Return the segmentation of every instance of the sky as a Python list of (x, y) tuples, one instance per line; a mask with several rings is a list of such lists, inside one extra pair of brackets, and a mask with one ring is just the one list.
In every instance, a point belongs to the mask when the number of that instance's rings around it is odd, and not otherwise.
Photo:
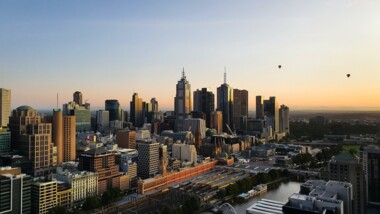
[(12, 89), (12, 108), (26, 104), (38, 109), (51, 109), (56, 107), (56, 95), (59, 94), (59, 105), (72, 100), (72, 93), (80, 91), (93, 108), (104, 108), (105, 99), (118, 99), (123, 108), (128, 109), (134, 92), (147, 101), (156, 96), (161, 109), (174, 109), (175, 88), (183, 68), (193, 91), (206, 86), (214, 91), (223, 83), (224, 66), (226, 67), (228, 84), (232, 87), (249, 90), (249, 110), (254, 110), (256, 95), (276, 96), (280, 104), (284, 104), (293, 109), (363, 109), (380, 110), (380, 0), (321, 0), (315, 1), (295, 0), (235, 1), (231, 0), (151, 1), (144, 0), (128, 1), (79, 1), (75, 0), (57, 1), (45, 0), (35, 1), (1, 0), (0, 5), (0, 88)]

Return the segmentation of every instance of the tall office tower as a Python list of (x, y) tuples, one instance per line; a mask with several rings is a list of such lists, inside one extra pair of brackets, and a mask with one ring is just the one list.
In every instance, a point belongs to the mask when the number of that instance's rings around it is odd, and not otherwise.
[(0, 127), (0, 157), (2, 153), (7, 153), (11, 151), (11, 133), (6, 129), (1, 129)]
[(10, 123), (11, 137), (12, 147), (19, 150), (20, 154), (25, 156), (28, 160), (32, 162), (32, 169), (34, 173), (34, 176), (38, 176), (47, 174), (51, 169), (54, 163), (53, 160), (52, 128), (52, 124), (48, 123), (41, 123), (41, 118), (37, 115), (37, 111), (29, 106), (21, 106), (16, 109), (12, 111), (12, 115), (10, 118)]
[(217, 109), (218, 111), (222, 111), (223, 119), (223, 129), (224, 131), (228, 130), (227, 125), (231, 128), (233, 128), (233, 100), (234, 96), (233, 91), (234, 93), (233, 88), (228, 85), (226, 81), (226, 74), (225, 72), (224, 84), (217, 88)]
[(102, 110), (98, 110), (96, 113), (96, 125), (98, 130), (104, 131), (104, 130), (109, 128), (109, 111)]
[(221, 134), (223, 131), (223, 115), (221, 111), (213, 111), (211, 114), (211, 124), (210, 128), (211, 128), (215, 129), (217, 134)]
[(184, 70), (183, 70), (181, 79), (178, 82), (176, 86), (175, 108), (176, 122), (176, 127), (178, 131), (182, 131), (183, 121), (183, 120), (187, 118), (191, 111), (192, 104), (191, 97), (191, 86), (189, 82), (186, 78)]
[(272, 126), (272, 128), (276, 133), (279, 132), (279, 110), (278, 103), (275, 96), (274, 98), (273, 96), (268, 99), (270, 100), (264, 100), (264, 115), (266, 116), (267, 122), (268, 124)]
[(285, 133), (286, 135), (290, 134), (289, 114), (289, 107), (285, 106), (286, 105), (281, 105), (280, 109), (279, 110), (279, 129), (280, 133)]
[(79, 164), (78, 169), (83, 171), (84, 170), (94, 172), (98, 175), (98, 194), (101, 194), (110, 189), (115, 188), (120, 188), (120, 178), (119, 167), (115, 163), (115, 154), (106, 151), (104, 147), (100, 147), (98, 148), (92, 149), (81, 154), (79, 158)]
[(62, 111), (60, 110), (53, 110), (52, 136), (53, 142), (57, 149), (57, 164), (60, 164), (64, 162), (70, 161), (74, 161), (76, 158), (76, 116), (63, 116)]
[(66, 116), (76, 116), (76, 132), (83, 132), (90, 131), (91, 129), (91, 117), (90, 106), (87, 102), (85, 105), (81, 106), (77, 104), (74, 102), (70, 102), (66, 104), (63, 104), (63, 115)]
[(159, 143), (147, 142), (139, 142), (137, 148), (138, 146), (138, 167), (137, 165), (138, 171), (138, 176), (142, 178), (143, 179), (149, 178), (155, 176), (159, 171)]
[(36, 124), (41, 123), (41, 117), (38, 115), (36, 110), (29, 106), (21, 106), (16, 109), (12, 111), (12, 115), (9, 118), (9, 127), (11, 134), (11, 148), (14, 149), (19, 150), (20, 144), (20, 136), (25, 133), (28, 125), (32, 125)]
[(82, 93), (78, 91), (76, 91), (73, 95), (73, 101), (80, 106), (84, 105), (83, 104), (83, 102)]
[(25, 134), (20, 135), (20, 154), (28, 158), (32, 163), (32, 169), (35, 177), (37, 176), (41, 176), (50, 174), (53, 164), (54, 166), (53, 158), (54, 160), (53, 154), (52, 131), (52, 124), (48, 123), (41, 123), (37, 124), (28, 126)]
[(32, 194), (32, 198), (31, 203), (32, 213), (47, 214), (50, 210), (56, 206), (57, 188), (57, 181), (53, 180), (49, 181), (38, 181), (33, 183), (32, 186), (31, 190)]
[(248, 116), (248, 91), (246, 90), (233, 89), (233, 121), (234, 129), (240, 130), (240, 129), (244, 128), (240, 126), (241, 124), (241, 116), (249, 117)]
[(193, 94), (193, 110), (196, 112), (203, 112), (206, 116), (206, 126), (210, 128), (211, 122), (211, 112), (215, 110), (215, 98), (214, 94), (210, 89), (206, 88), (202, 88), (201, 90), (197, 89)]
[(158, 100), (157, 102), (156, 98), (152, 98), (150, 102), (152, 107), (152, 111), (154, 112), (158, 112)]
[(113, 121), (117, 120), (122, 121), (122, 110), (121, 108), (118, 100), (106, 100), (105, 103), (105, 110), (109, 112), (109, 121)]
[(2, 127), (8, 126), (10, 113), (11, 113), (11, 90), (0, 88), (0, 127), (4, 126)]
[(365, 180), (363, 166), (359, 159), (347, 152), (343, 152), (329, 161), (328, 167), (329, 177), (330, 180), (342, 181), (351, 183), (353, 186), (353, 196), (354, 200), (353, 204), (352, 213), (366, 213), (366, 195)]
[(142, 127), (144, 122), (143, 114), (142, 99), (140, 98), (139, 97), (137, 93), (134, 93), (132, 97), (132, 101), (130, 103), (130, 120), (136, 128), (137, 127)]
[(136, 149), (136, 133), (135, 131), (125, 130), (120, 130), (116, 132), (116, 142), (119, 147), (124, 148), (132, 149)]
[(366, 183), (367, 199), (367, 203), (370, 205), (380, 207), (380, 148), (375, 146), (367, 146), (369, 147), (365, 147), (361, 153), (363, 161), (364, 170)]
[(76, 158), (76, 116), (64, 116), (63, 119), (63, 162), (74, 161)]
[(23, 213), (31, 214), (31, 207), (30, 203), (31, 199), (31, 189), (32, 177), (28, 175), (21, 173), (21, 169), (19, 168), (4, 167), (0, 169), (0, 214), (10, 214)]
[(256, 119), (264, 119), (264, 113), (263, 98), (262, 96), (256, 96)]
[(63, 161), (63, 136), (64, 129), (63, 126), (63, 116), (62, 111), (58, 110), (53, 110), (52, 132), (52, 140), (54, 144), (55, 147), (56, 145), (57, 153), (57, 164), (61, 164)]

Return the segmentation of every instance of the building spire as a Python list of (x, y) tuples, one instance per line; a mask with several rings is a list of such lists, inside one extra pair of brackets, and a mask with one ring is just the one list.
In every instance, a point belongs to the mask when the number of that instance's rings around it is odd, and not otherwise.
[(182, 77), (182, 79), (186, 79), (184, 68), (183, 66)]
[(224, 67), (224, 84), (227, 84), (227, 80), (226, 67)]

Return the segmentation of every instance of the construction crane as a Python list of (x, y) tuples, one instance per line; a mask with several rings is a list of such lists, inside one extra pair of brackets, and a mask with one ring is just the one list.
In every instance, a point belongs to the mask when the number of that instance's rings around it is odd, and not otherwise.
[(226, 124), (226, 126), (229, 131), (231, 135), (236, 136), (236, 132), (232, 132), (232, 131), (228, 124)]

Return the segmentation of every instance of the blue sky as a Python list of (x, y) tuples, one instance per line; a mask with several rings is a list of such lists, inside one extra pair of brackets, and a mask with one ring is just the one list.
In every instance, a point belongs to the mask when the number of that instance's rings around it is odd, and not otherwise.
[[(104, 107), (104, 99), (118, 99), (124, 108), (128, 106), (134, 91), (147, 101), (156, 96), (162, 108), (172, 109), (176, 83), (184, 66), (193, 91), (204, 86), (215, 90), (223, 81), (223, 72), (226, 65), (228, 82), (233, 88), (246, 89), (250, 92), (250, 110), (254, 109), (254, 95), (277, 96), (279, 100), (292, 108), (363, 108), (380, 109), (380, 61), (378, 56), (380, 51), (380, 1), (279, 1), (226, 1), (222, 0), (204, 1), (0, 1), (0, 87), (12, 89), (12, 107), (26, 104), (39, 108), (54, 108), (56, 93), (60, 93), (60, 104), (71, 100), (73, 91), (80, 90), (94, 107)], [(280, 71), (277, 67), (278, 63), (283, 66)], [(346, 78), (346, 73), (351, 73), (352, 77)]]

